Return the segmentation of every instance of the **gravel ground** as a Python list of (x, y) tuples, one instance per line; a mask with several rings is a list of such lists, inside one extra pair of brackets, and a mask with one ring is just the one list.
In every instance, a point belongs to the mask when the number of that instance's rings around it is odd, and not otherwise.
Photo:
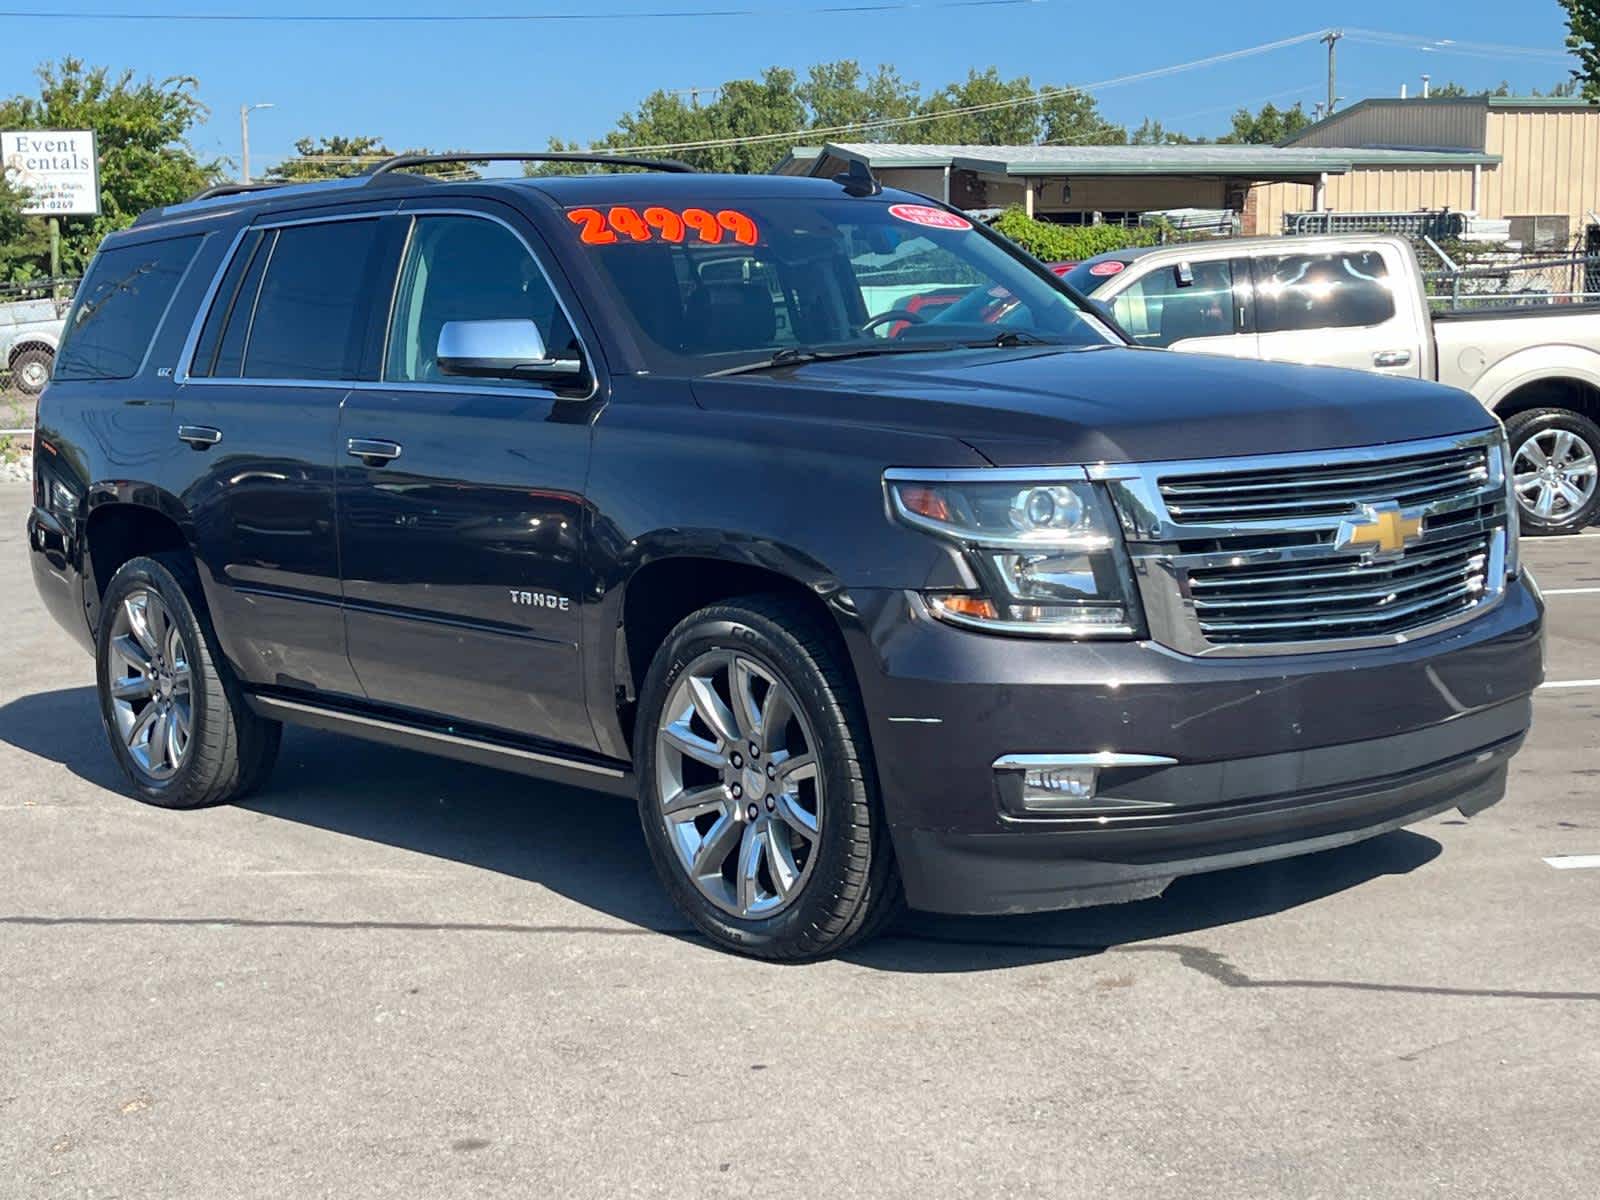
[(1469, 823), (1452, 814), (1362, 845), (1305, 859), (1178, 882), (1156, 902), (1032, 918), (956, 920), (911, 916), (892, 935), (837, 962), (780, 968), (722, 955), (688, 934), (654, 882), (627, 804), (327, 735), (290, 730), (277, 774), (250, 804), (181, 815), (146, 808), (123, 796), (95, 715), (91, 663), (41, 611), (24, 563), (25, 488), (0, 486), (0, 603), (8, 614), (0, 678), (0, 1197), (175, 1197), (868, 1196), (1595, 1197), (1600, 1184), (1600, 870), (1553, 870), (1546, 856), (1599, 854), (1600, 611), (1600, 584), (1600, 540), (1589, 536), (1527, 547), (1551, 600), (1550, 678), (1582, 684), (1539, 693), (1536, 728), (1504, 802)]

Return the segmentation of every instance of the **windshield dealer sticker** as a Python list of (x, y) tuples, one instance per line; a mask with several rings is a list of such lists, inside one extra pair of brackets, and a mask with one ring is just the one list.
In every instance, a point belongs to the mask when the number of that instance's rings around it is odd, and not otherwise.
[(700, 208), (672, 209), (654, 206), (639, 210), (625, 206), (614, 206), (605, 211), (594, 208), (569, 209), (566, 216), (580, 231), (580, 241), (586, 245), (605, 245), (659, 241), (677, 244), (691, 241), (717, 245), (727, 239), (742, 245), (755, 245), (759, 239), (756, 223), (748, 214), (729, 209), (713, 211)]
[(1121, 273), (1125, 268), (1125, 264), (1114, 260), (1095, 264), (1089, 268), (1089, 275), (1097, 277), (1110, 277)]
[(970, 230), (973, 226), (971, 222), (953, 213), (930, 206), (910, 204), (897, 204), (889, 207), (888, 211), (892, 216), (909, 223), (931, 228), (958, 231)]

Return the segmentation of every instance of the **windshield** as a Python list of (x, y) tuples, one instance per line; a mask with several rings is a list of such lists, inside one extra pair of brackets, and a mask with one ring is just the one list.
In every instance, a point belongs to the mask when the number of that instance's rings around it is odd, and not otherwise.
[(646, 206), (567, 210), (574, 240), (599, 268), (597, 273), (635, 329), (652, 372), (705, 374), (782, 355), (787, 361), (812, 350), (829, 354), (930, 351), (1003, 341), (1007, 344), (1103, 345), (1117, 340), (1098, 320), (1018, 255), (974, 228), (969, 221), (939, 208), (841, 197), (837, 200), (762, 199), (745, 202), (736, 210)]

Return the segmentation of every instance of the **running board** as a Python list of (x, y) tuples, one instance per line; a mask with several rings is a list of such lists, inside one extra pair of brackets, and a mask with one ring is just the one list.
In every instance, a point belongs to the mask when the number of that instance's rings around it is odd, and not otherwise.
[(635, 781), (632, 773), (624, 768), (496, 742), (352, 712), (343, 709), (272, 696), (252, 694), (246, 697), (253, 710), (263, 717), (287, 723), (339, 733), (402, 748), (623, 796), (635, 795)]

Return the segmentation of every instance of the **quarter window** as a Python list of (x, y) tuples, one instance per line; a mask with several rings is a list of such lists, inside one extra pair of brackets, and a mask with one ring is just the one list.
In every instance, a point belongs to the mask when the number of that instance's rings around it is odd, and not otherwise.
[(1380, 251), (1369, 250), (1310, 255), (1303, 254), (1267, 257), (1256, 260), (1256, 309), (1258, 329), (1263, 333), (1376, 326), (1394, 318), (1396, 311), (1391, 282)]
[(1234, 275), (1229, 261), (1202, 261), (1191, 264), (1192, 282), (1185, 281), (1182, 267), (1161, 267), (1140, 279), (1116, 296), (1112, 307), (1118, 323), (1141, 345), (1166, 347), (1188, 339), (1232, 336), (1236, 332), (1233, 314)]
[[(540, 267), (519, 238), (496, 221), (462, 216), (426, 216), (417, 218), (400, 274), (386, 356), (385, 379), (402, 382), (444, 382), (436, 357), (440, 332), (447, 322), (506, 319), (531, 319), (539, 330), (551, 358), (581, 358), (575, 334)], [(471, 381), (474, 388), (499, 386), (526, 387), (524, 382), (484, 378)]]
[(57, 380), (102, 380), (131, 378), (137, 373), (168, 304), (199, 245), (199, 236), (108, 249), (97, 256), (79, 291), (66, 324), (65, 338), (52, 373)]

